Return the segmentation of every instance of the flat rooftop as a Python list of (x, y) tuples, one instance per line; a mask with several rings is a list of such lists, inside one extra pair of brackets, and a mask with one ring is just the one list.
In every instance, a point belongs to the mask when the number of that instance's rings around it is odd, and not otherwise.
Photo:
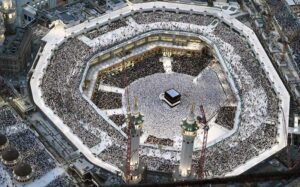
[(165, 92), (171, 97), (174, 98), (180, 96), (180, 93), (178, 92), (174, 89), (171, 89)]

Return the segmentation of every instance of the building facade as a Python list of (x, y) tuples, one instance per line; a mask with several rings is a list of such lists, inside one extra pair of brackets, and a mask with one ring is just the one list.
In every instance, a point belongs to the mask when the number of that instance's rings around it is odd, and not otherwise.
[(21, 26), (26, 25), (35, 19), (36, 13), (38, 10), (49, 9), (50, 9), (67, 4), (72, 3), (75, 1), (73, 0), (15, 0), (17, 16), (17, 20), (16, 21), (17, 25), (21, 27)]
[(5, 73), (17, 73), (21, 71), (25, 68), (28, 61), (30, 59), (31, 51), (32, 31), (29, 29), (17, 29), (17, 31), (15, 35), (9, 37), (5, 43), (5, 45), (0, 46), (0, 72)]

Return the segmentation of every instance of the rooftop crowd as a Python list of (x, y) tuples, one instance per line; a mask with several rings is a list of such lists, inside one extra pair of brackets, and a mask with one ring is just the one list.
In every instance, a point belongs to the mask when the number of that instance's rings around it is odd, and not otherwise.
[(103, 34), (114, 30), (123, 26), (126, 26), (127, 25), (125, 21), (121, 20), (117, 20), (112, 22), (107, 24), (108, 25), (103, 25), (102, 27), (95, 29), (87, 33), (86, 34), (87, 37), (91, 39), (93, 39)]
[[(39, 179), (41, 177), (52, 169), (56, 167), (56, 164), (54, 160), (47, 151), (38, 139), (36, 135), (30, 130), (22, 119), (17, 114), (13, 109), (8, 106), (0, 107), (0, 124), (6, 124), (3, 126), (1, 126), (1, 130), (0, 132), (6, 135), (9, 141), (9, 145), (15, 148), (20, 153), (21, 160), (29, 164), (34, 170), (33, 180)], [(12, 176), (11, 172), (8, 173)], [(7, 170), (10, 171), (12, 170)]]
[(51, 157), (47, 151), (41, 144), (31, 130), (27, 129), (18, 133), (11, 134), (8, 138), (10, 142), (10, 144), (14, 146), (20, 153), (24, 161), (32, 166), (34, 170), (34, 174), (35, 178), (33, 179), (37, 179), (41, 177), (52, 169), (54, 169), (56, 166), (54, 159)]
[(60, 176), (58, 177), (48, 184), (47, 187), (74, 187), (76, 186), (72, 180), (67, 176)]
[(0, 108), (0, 119), (1, 129), (5, 129), (6, 127), (14, 125), (18, 123), (19, 121), (20, 123), (20, 119), (16, 117), (16, 115), (9, 107), (5, 106), (1, 107)]
[(215, 122), (220, 125), (228, 129), (232, 129), (234, 124), (235, 113), (236, 111), (236, 107), (226, 106), (225, 107), (221, 107), (220, 111), (219, 111)]
[(91, 48), (90, 48), (80, 41), (76, 39), (71, 39), (62, 45), (60, 49), (55, 54), (49, 66), (43, 79), (42, 89), (43, 91), (43, 97), (47, 105), (58, 114), (65, 124), (67, 124), (72, 130), (88, 147), (92, 147), (100, 143), (102, 137), (98, 137), (86, 129), (82, 124), (87, 124), (92, 127), (99, 128), (111, 136), (115, 137), (115, 140), (122, 142), (124, 138), (100, 116), (96, 112), (92, 107), (81, 95), (78, 88), (80, 83), (81, 76), (81, 72), (85, 66), (85, 62), (84, 59), (88, 57), (92, 52)]

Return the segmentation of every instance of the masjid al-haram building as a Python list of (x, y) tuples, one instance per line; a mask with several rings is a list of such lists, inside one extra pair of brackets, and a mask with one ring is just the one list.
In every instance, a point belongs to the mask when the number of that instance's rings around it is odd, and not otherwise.
[(87, 186), (225, 186), (229, 184), (233, 186), (300, 186), (299, 107), (300, 88), (299, 83), (300, 31), (299, 12), (300, 4), (295, 1), (269, 0), (142, 1), (62, 0), (28, 1), (0, 0), (0, 110), (0, 186), (52, 187)]

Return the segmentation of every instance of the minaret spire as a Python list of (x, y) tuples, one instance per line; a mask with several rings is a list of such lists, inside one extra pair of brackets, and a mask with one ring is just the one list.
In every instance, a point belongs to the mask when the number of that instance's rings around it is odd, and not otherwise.
[(138, 103), (136, 95), (134, 98), (133, 114), (134, 116), (138, 115), (139, 112), (138, 107)]
[(193, 124), (195, 121), (195, 112), (194, 114), (195, 109), (195, 105), (193, 102), (190, 108), (187, 120), (188, 123)]

